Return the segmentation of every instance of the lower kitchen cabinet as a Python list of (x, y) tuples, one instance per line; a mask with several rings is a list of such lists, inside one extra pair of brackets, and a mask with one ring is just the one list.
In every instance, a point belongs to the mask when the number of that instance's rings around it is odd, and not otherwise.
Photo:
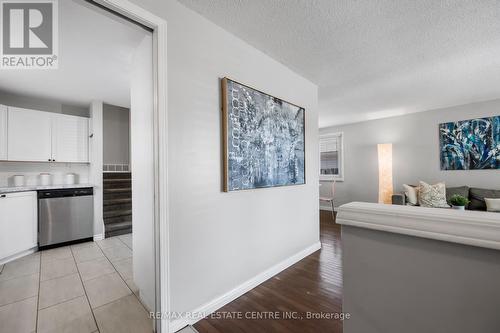
[(4, 262), (7, 258), (21, 253), (31, 249), (37, 246), (37, 238), (38, 234), (37, 221), (37, 191), (25, 192), (0, 194), (0, 263)]

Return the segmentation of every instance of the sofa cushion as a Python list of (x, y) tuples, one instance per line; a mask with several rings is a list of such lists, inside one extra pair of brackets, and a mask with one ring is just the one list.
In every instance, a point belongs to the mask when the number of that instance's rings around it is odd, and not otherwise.
[(487, 209), (488, 212), (500, 212), (500, 198), (485, 198)]
[(446, 201), (446, 191), (445, 184), (441, 182), (433, 185), (430, 185), (420, 180), (419, 185), (419, 205), (425, 207), (442, 208), (449, 207)]
[(475, 188), (470, 188), (470, 195), (469, 199), (470, 201), (468, 209), (473, 210), (479, 210), (486, 211), (486, 204), (484, 198), (500, 198), (500, 190), (485, 189)]
[(455, 195), (460, 195), (468, 199), (469, 199), (469, 187), (467, 186), (462, 186), (460, 187), (447, 187), (446, 190), (446, 200), (449, 205), (451, 205), (451, 203), (450, 201), (452, 196)]
[(418, 205), (418, 194), (419, 188), (415, 186), (404, 184), (403, 183), (404, 190), (405, 188), (405, 193), (407, 201), (410, 205)]

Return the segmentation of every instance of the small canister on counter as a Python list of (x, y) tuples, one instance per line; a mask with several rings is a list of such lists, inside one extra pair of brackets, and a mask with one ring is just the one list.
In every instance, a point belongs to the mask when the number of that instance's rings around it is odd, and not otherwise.
[(52, 175), (49, 173), (40, 173), (39, 178), (41, 187), (42, 186), (47, 186), (52, 185)]
[(75, 184), (76, 176), (74, 173), (69, 173), (67, 174), (66, 174), (65, 178), (65, 182), (67, 185), (71, 185)]
[(25, 186), (25, 176), (23, 175), (15, 175), (12, 177), (13, 181), (13, 186), (16, 187), (20, 187)]

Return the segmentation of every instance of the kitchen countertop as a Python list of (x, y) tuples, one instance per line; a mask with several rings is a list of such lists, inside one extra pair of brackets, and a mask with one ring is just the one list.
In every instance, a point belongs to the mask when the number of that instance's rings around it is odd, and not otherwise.
[(90, 184), (74, 184), (68, 185), (64, 184), (60, 184), (58, 185), (30, 185), (15, 187), (0, 187), (0, 194), (31, 191), (45, 190), (60, 189), (85, 188), (94, 187), (94, 185)]

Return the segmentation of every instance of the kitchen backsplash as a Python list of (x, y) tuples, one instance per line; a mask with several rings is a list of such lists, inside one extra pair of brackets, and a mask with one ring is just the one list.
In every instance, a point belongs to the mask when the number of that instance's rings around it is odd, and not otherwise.
[(40, 184), (39, 177), (40, 173), (50, 173), (52, 176), (52, 184), (58, 185), (65, 183), (65, 176), (69, 173), (73, 173), (76, 175), (75, 183), (80, 184), (84, 184), (89, 183), (89, 164), (61, 163), (48, 163), (26, 162), (0, 162), (0, 187), (13, 186), (13, 175), (24, 175), (26, 185), (36, 185)]

